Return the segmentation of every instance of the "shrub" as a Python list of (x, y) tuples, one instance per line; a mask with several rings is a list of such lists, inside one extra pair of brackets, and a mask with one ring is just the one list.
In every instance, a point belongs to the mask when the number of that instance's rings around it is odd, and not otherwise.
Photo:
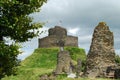
[(12, 74), (17, 74), (15, 73), (16, 71), (16, 67), (19, 63), (19, 61), (17, 59), (17, 55), (20, 53), (19, 48), (18, 46), (13, 44), (11, 45), (5, 45), (4, 43), (0, 43), (0, 78), (4, 77), (5, 75), (9, 75), (8, 76)]

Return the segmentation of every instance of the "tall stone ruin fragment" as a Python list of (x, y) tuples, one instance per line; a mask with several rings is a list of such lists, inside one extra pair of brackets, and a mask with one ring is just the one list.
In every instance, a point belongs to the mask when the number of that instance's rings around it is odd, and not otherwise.
[(115, 58), (114, 43), (113, 34), (110, 30), (108, 26), (107, 26), (105, 22), (100, 22), (96, 28), (95, 28), (93, 36), (92, 41), (89, 52), (88, 53), (87, 57), (86, 68), (85, 75), (88, 77), (93, 77), (91, 78), (97, 77), (104, 76), (106, 71), (107, 67), (112, 66), (116, 65), (115, 64)]
[(62, 74), (63, 72), (67, 74), (71, 72), (70, 65), (71, 67), (70, 62), (71, 64), (71, 59), (70, 55), (68, 51), (60, 51), (58, 54), (57, 60), (57, 64), (55, 74)]

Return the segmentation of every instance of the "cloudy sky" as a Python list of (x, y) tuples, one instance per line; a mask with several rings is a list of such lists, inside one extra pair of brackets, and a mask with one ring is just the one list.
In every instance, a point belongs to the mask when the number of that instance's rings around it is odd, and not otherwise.
[(34, 22), (44, 22), (46, 23), (42, 29), (44, 32), (44, 34), (42, 34), (37, 38), (35, 38), (28, 42), (22, 44), (23, 46), (22, 51), (23, 49), (24, 53), (18, 57), (21, 59), (23, 59), (32, 53), (38, 46), (38, 38), (41, 38), (48, 35), (47, 31), (48, 29), (57, 25), (61, 26), (67, 29), (68, 33), (68, 35), (78, 36), (79, 40), (79, 47), (83, 48), (86, 50), (86, 54), (89, 50), (90, 44), (91, 44), (91, 40), (94, 28), (98, 25), (98, 23), (102, 21), (106, 22), (110, 29), (114, 34), (114, 47), (117, 54), (120, 54), (120, 30), (119, 32), (120, 26), (120, 0), (48, 0), (48, 2), (42, 6), (41, 11), (37, 13), (30, 15), (31, 16), (34, 18)]

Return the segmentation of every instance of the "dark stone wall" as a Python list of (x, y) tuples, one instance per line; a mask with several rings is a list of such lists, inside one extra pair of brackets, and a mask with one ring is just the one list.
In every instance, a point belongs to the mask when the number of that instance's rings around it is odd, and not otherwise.
[(55, 26), (54, 28), (51, 28), (47, 31), (49, 32), (49, 36), (53, 36), (53, 35), (61, 37), (63, 36), (67, 36), (67, 30), (66, 29), (59, 26)]
[[(45, 48), (54, 47), (58, 47), (58, 45), (57, 45), (59, 40), (54, 36), (49, 36), (47, 37), (46, 37), (39, 39), (39, 48)], [(78, 37), (70, 36), (66, 36), (66, 38), (65, 36), (63, 40), (65, 41), (65, 45), (63, 46), (69, 46), (78, 47)]]
[(40, 48), (45, 48), (54, 47), (58, 47), (58, 43), (61, 39), (62, 40), (66, 43), (65, 44), (64, 46), (69, 46), (78, 47), (78, 37), (72, 36), (67, 36), (67, 30), (66, 29), (59, 26), (55, 26), (54, 28), (50, 28), (48, 31), (49, 33), (47, 37), (42, 38), (38, 40), (39, 45), (37, 46)]
[(65, 46), (71, 46), (78, 47), (78, 37), (71, 36), (67, 36), (65, 39)]

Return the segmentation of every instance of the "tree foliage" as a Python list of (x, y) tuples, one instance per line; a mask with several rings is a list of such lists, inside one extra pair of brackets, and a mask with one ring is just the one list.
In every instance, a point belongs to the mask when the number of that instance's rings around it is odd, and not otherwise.
[(28, 15), (34, 12), (36, 12), (40, 10), (40, 7), (48, 0), (0, 0), (0, 78), (1, 78), (5, 75), (10, 75), (15, 73), (15, 66), (19, 65), (18, 64), (17, 56), (20, 52), (19, 51), (19, 47), (17, 45), (13, 44), (7, 45), (5, 39), (5, 37), (9, 38), (15, 42), (23, 42), (27, 41), (32, 38), (38, 35), (39, 31), (38, 29), (42, 27), (43, 24), (41, 23), (33, 23), (32, 21), (33, 19)]
[(120, 65), (120, 56), (118, 55), (116, 55), (115, 58), (115, 62)]
[[(38, 35), (38, 31), (36, 31), (39, 28), (42, 27), (42, 24), (38, 23), (32, 23), (32, 18), (28, 15), (34, 12), (39, 11), (39, 7), (41, 7), (46, 0), (1, 0), (0, 3), (0, 7), (1, 5), (0, 10), (0, 38), (2, 41), (3, 37), (9, 37), (14, 40), (17, 41), (22, 42), (26, 41), (30, 38), (32, 38)], [(35, 34), (35, 30), (36, 32)]]

